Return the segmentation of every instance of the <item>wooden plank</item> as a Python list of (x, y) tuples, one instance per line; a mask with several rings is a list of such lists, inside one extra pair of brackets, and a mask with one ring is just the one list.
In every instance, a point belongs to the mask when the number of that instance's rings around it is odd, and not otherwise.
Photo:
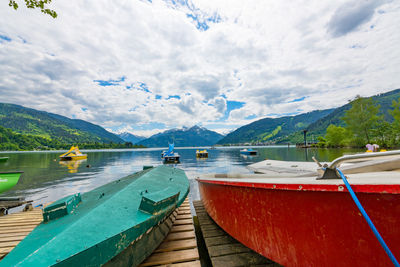
[(155, 252), (160, 252), (169, 251), (186, 249), (195, 248), (197, 247), (197, 243), (195, 239), (194, 238), (192, 239), (176, 240), (174, 241), (164, 242), (157, 248)]
[(188, 211), (180, 211), (179, 209), (178, 214), (179, 215), (183, 215), (187, 214), (191, 215), (191, 211), (190, 210)]
[(30, 227), (32, 228), (18, 229), (1, 229), (0, 234), (9, 233), (17, 233), (26, 232), (30, 233), (35, 227)]
[(205, 240), (207, 247), (219, 245), (231, 244), (239, 242), (237, 241), (230, 236), (229, 235), (225, 235), (223, 236), (219, 236), (215, 237), (205, 238)]
[(24, 234), (22, 235), (17, 235), (5, 237), (0, 237), (0, 244), (3, 243), (13, 241), (20, 241), (26, 237), (27, 235), (28, 234)]
[(195, 249), (191, 249), (174, 251), (159, 253), (154, 253), (141, 264), (140, 266), (144, 267), (145, 266), (150, 266), (166, 264), (177, 263), (181, 262), (188, 261), (198, 260), (199, 258), (197, 248), (193, 248)]
[(190, 214), (185, 214), (183, 215), (177, 215), (176, 218), (177, 220), (184, 219), (191, 219), (192, 217), (192, 215)]
[(174, 223), (174, 225), (180, 225), (193, 224), (193, 219), (179, 219), (181, 220), (176, 220)]
[(21, 240), (17, 241), (13, 241), (5, 242), (0, 242), (0, 248), (9, 247), (15, 247)]
[(202, 229), (202, 233), (204, 238), (208, 238), (222, 236), (226, 235), (226, 231), (225, 233), (222, 229), (215, 229), (217, 230), (213, 230), (203, 231)]
[(192, 261), (179, 263), (175, 263), (166, 265), (158, 265), (158, 267), (201, 267), (201, 262), (197, 260), (196, 261)]
[(4, 230), (18, 230), (20, 231), (32, 229), (36, 227), (37, 226), (35, 223), (34, 225), (20, 226), (14, 226), (0, 227), (0, 232), (2, 232)]
[(0, 253), (6, 253), (6, 254), (10, 252), (14, 247), (13, 245), (13, 247), (1, 248), (0, 249)]
[(20, 236), (24, 236), (28, 235), (31, 231), (22, 231), (18, 232), (4, 233), (0, 233), (0, 237), (2, 238), (5, 237)]
[(4, 227), (13, 226), (24, 226), (37, 225), (42, 221), (32, 221), (24, 222), (26, 221), (19, 222), (15, 222), (9, 221), (11, 222), (3, 223), (0, 222), (0, 228)]
[(190, 225), (177, 225), (172, 227), (170, 231), (171, 233), (178, 232), (190, 231), (194, 231), (194, 227), (191, 223)]
[(224, 267), (229, 266), (233, 267), (240, 266), (267, 265), (273, 264), (272, 262), (258, 254), (254, 253), (237, 253), (239, 254), (234, 254), (216, 257), (212, 257), (212, 262), (214, 267)]
[(165, 240), (170, 241), (175, 240), (190, 239), (195, 238), (195, 233), (193, 231), (189, 231), (187, 232), (183, 232), (171, 233), (167, 236)]
[(212, 246), (208, 247), (209, 255), (212, 257), (222, 256), (227, 255), (248, 252), (252, 252), (252, 250), (244, 246), (240, 243), (237, 243), (233, 244), (228, 244), (216, 246)]

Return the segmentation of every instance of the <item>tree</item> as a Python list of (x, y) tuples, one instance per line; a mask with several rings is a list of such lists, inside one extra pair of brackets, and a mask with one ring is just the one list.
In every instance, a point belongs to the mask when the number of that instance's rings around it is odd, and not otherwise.
[(352, 102), (352, 107), (345, 112), (345, 116), (342, 118), (346, 124), (346, 128), (354, 135), (355, 139), (360, 142), (365, 143), (365, 141), (369, 143), (371, 142), (371, 130), (375, 128), (378, 122), (383, 119), (382, 116), (378, 116), (380, 105), (375, 105), (372, 98), (364, 98), (357, 96)]
[(325, 138), (328, 145), (329, 146), (335, 146), (333, 147), (343, 146), (345, 142), (346, 137), (346, 135), (347, 137), (345, 128), (331, 124), (331, 125), (328, 126)]
[(394, 120), (392, 124), (392, 132), (394, 140), (394, 142), (396, 142), (398, 137), (400, 134), (400, 99), (399, 97), (398, 101), (394, 100), (393, 99), (391, 107), (394, 109), (388, 111), (393, 116)]
[[(39, 8), (41, 11), (42, 12), (49, 15), (54, 18), (58, 17), (57, 16), (57, 13), (53, 10), (46, 8), (46, 6), (44, 5), (50, 4), (52, 0), (24, 0), (27, 8), (33, 8), (31, 9)], [(17, 2), (14, 0), (9, 0), (9, 6), (15, 8), (13, 9), (17, 10), (19, 6)]]

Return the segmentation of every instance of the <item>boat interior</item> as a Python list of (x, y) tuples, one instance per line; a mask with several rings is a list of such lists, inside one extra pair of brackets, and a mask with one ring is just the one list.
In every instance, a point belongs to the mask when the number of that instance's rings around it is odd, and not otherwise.
[[(283, 179), (287, 182), (293, 182), (301, 180), (317, 180), (322, 183), (326, 182), (322, 180), (331, 180), (331, 182), (337, 181), (341, 182), (341, 177), (337, 177), (323, 178), (327, 169), (335, 171), (338, 167), (346, 176), (351, 173), (350, 179), (357, 180), (362, 179), (371, 183), (385, 183), (385, 181), (393, 183), (395, 178), (395, 184), (400, 184), (400, 150), (395, 151), (356, 154), (352, 155), (346, 155), (336, 159), (331, 162), (318, 162), (315, 158), (315, 162), (280, 161), (276, 160), (265, 160), (248, 166), (248, 169), (254, 172), (254, 174), (241, 174), (237, 173), (211, 174), (201, 175), (201, 179), (245, 179), (249, 180), (272, 179), (276, 180)], [(373, 181), (375, 178), (379, 182)]]

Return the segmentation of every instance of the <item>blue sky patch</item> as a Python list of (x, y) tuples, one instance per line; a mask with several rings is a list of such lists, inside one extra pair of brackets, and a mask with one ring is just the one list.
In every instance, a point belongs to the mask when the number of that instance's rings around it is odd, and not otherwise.
[(163, 97), (160, 95), (155, 95), (155, 99), (159, 100), (160, 99)]
[(307, 98), (307, 96), (303, 96), (305, 97), (298, 98), (288, 102), (289, 103), (300, 102)]
[(239, 109), (244, 106), (245, 102), (233, 101), (227, 101), (227, 110), (228, 114), (231, 110), (238, 109)]
[(180, 99), (182, 98), (178, 95), (169, 95), (167, 99), (167, 100), (175, 98), (176, 99)]
[(258, 117), (254, 114), (251, 115), (244, 118), (247, 120), (249, 120), (257, 118)]
[(134, 89), (142, 91), (149, 93), (151, 93), (151, 92), (146, 84), (146, 83), (141, 82), (137, 82), (129, 86), (125, 86), (127, 87), (125, 88), (129, 90)]
[(3, 41), (11, 42), (12, 39), (7, 36), (3, 35), (0, 35), (0, 43), (5, 42)]
[(92, 80), (97, 83), (99, 84), (97, 85), (104, 86), (115, 86), (120, 85), (121, 82), (125, 81), (126, 77), (124, 76), (122, 76), (122, 77), (116, 80), (111, 79), (107, 80)]
[(80, 109), (85, 112), (86, 110), (87, 112), (88, 108), (84, 107)]

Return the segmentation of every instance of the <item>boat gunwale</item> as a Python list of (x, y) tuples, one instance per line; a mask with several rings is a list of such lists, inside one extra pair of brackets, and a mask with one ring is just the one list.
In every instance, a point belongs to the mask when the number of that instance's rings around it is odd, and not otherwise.
[[(211, 179), (212, 178), (203, 179), (199, 177), (195, 179), (200, 183), (205, 183), (224, 186), (229, 186), (258, 189), (275, 190), (298, 191), (330, 192), (344, 192), (348, 193), (347, 189), (342, 181), (337, 180), (337, 183), (333, 184), (311, 183), (313, 184), (301, 183), (274, 183), (241, 181), (233, 180), (229, 181), (226, 179), (233, 179), (231, 178), (227, 178), (223, 179), (219, 178)], [(358, 193), (368, 193), (391, 194), (400, 194), (400, 184), (352, 184), (353, 190)]]

